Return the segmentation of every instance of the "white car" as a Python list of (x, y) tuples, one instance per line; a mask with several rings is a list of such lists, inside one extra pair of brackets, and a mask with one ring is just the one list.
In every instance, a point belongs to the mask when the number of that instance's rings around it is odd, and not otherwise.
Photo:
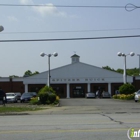
[(139, 99), (140, 101), (140, 91), (139, 89), (136, 93), (135, 91), (135, 97), (134, 98), (136, 103)]
[(18, 100), (18, 98), (17, 94), (10, 92), (12, 93), (6, 93), (6, 98), (7, 102), (12, 102), (16, 103)]

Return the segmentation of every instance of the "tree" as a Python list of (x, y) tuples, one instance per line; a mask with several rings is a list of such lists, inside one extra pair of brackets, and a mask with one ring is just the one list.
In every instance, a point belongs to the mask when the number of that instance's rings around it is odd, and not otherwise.
[(33, 73), (31, 74), (33, 75), (40, 74), (38, 73), (40, 72), (36, 71)]
[(117, 69), (116, 72), (123, 74), (123, 69)]
[(116, 71), (115, 70), (108, 66), (105, 66), (101, 68), (112, 71)]
[(27, 77), (32, 75), (32, 72), (29, 70), (28, 70), (24, 73), (24, 77)]
[(24, 73), (23, 77), (26, 77), (34, 75), (39, 74), (38, 70), (37, 72), (36, 70), (33, 74), (30, 70), (28, 70)]
[(14, 75), (10, 75), (9, 78), (18, 78), (19, 76)]
[[(139, 74), (139, 68), (132, 68), (130, 69), (126, 69), (126, 74), (130, 76), (138, 76)], [(124, 70), (125, 69), (121, 69), (119, 68), (116, 70), (108, 66), (103, 66), (105, 67), (101, 67), (104, 69), (117, 72), (123, 74)]]

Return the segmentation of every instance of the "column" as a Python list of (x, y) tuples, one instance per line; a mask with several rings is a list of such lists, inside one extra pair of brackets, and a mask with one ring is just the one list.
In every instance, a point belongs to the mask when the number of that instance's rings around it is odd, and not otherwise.
[(65, 98), (70, 98), (70, 84), (67, 84), (67, 97)]
[(25, 84), (25, 92), (28, 92), (28, 84)]
[(112, 97), (111, 88), (111, 83), (108, 83), (108, 91), (111, 95)]
[(87, 92), (91, 92), (90, 89), (90, 83), (88, 83), (87, 86)]

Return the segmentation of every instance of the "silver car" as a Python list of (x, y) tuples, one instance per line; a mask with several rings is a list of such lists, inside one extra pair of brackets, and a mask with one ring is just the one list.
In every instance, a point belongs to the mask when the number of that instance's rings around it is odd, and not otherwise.
[(91, 92), (87, 92), (89, 93), (86, 93), (86, 98), (95, 98), (96, 96), (96, 94)]
[(111, 98), (111, 94), (108, 92), (103, 91), (102, 94), (102, 98)]
[(12, 102), (16, 103), (18, 99), (17, 95), (16, 94), (11, 92), (12, 93), (6, 93), (6, 98), (7, 102)]
[(135, 102), (139, 101), (140, 99), (140, 91), (139, 89), (136, 93), (135, 91), (135, 95), (134, 98)]
[(17, 96), (17, 100), (20, 100), (21, 94), (20, 92), (15, 92), (15, 93)]

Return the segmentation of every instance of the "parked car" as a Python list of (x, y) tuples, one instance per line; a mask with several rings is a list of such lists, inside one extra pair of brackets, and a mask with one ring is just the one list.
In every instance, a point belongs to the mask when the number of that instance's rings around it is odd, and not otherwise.
[(111, 98), (111, 94), (108, 92), (103, 91), (102, 94), (102, 98)]
[(140, 99), (140, 91), (139, 89), (136, 93), (135, 91), (135, 95), (134, 98), (135, 102), (139, 101)]
[(20, 100), (21, 94), (20, 92), (15, 92), (15, 93), (17, 96), (17, 100)]
[(91, 92), (87, 92), (89, 93), (86, 93), (86, 98), (95, 98), (96, 96), (96, 94)]
[(37, 95), (37, 93), (35, 92), (27, 92), (30, 93), (32, 95), (34, 96), (32, 97), (36, 97)]
[(25, 93), (24, 92), (20, 98), (21, 103), (22, 102), (26, 102), (30, 101), (33, 96), (34, 98), (34, 94), (29, 92)]
[(8, 92), (10, 93), (6, 93), (6, 101), (8, 102), (12, 102), (16, 103), (18, 99), (18, 96), (14, 93), (10, 92), (12, 93)]

